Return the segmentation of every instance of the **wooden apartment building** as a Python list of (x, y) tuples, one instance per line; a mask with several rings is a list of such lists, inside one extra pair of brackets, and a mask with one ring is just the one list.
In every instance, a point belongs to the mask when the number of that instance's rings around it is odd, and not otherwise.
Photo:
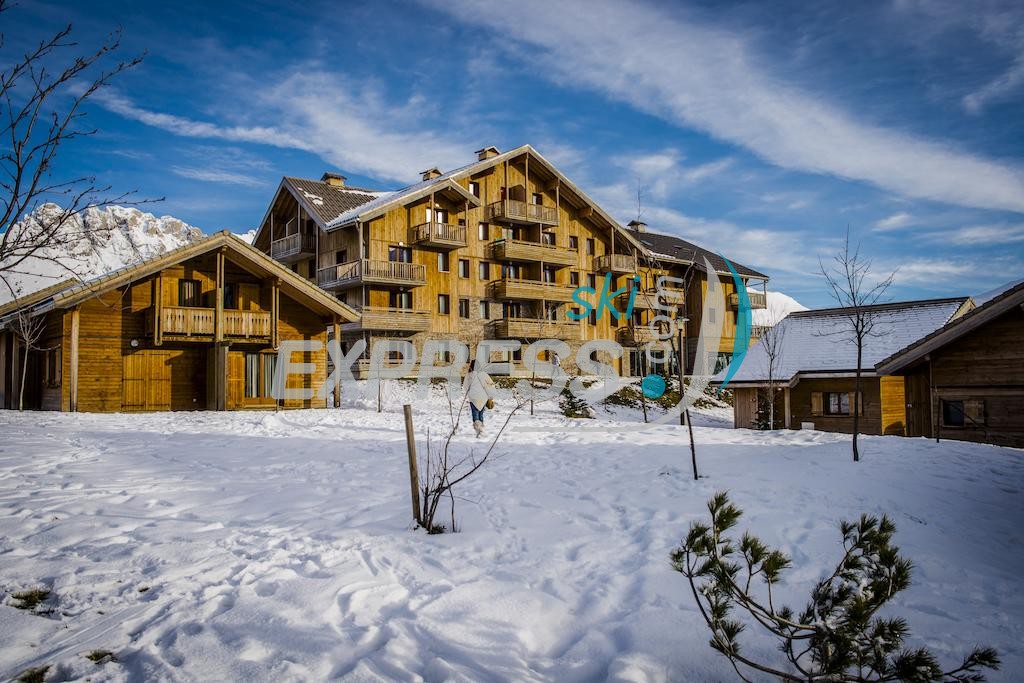
[[(324, 406), (325, 400), (276, 400), (270, 395), (280, 340), (326, 340), (328, 328), (336, 329), (359, 318), (351, 308), (225, 231), (150, 260), (86, 282), (68, 281), (0, 306), (0, 408), (38, 409), (95, 412), (224, 409)], [(292, 360), (314, 364), (314, 375), (288, 377), (288, 388), (320, 388), (328, 373), (325, 350), (296, 355)], [(37, 323), (42, 333), (26, 352), (25, 335), (15, 331)]]
[[(664, 295), (680, 316), (688, 315), (687, 338), (695, 337), (707, 276), (703, 263), (704, 250), (673, 237), (647, 232), (641, 223), (622, 226), (528, 144), (504, 153), (491, 146), (478, 151), (475, 163), (444, 173), (435, 168), (423, 172), (421, 182), (391, 193), (348, 187), (343, 176), (327, 173), (318, 181), (284, 177), (258, 229), (253, 245), (358, 310), (360, 319), (340, 325), (343, 347), (362, 337), (371, 349), (376, 339), (408, 338), (420, 349), (425, 338), (460, 340), (474, 346), (483, 339), (517, 340), (523, 345), (544, 337), (564, 340), (574, 352), (586, 340), (613, 339), (635, 350), (652, 338), (646, 323), (657, 313), (650, 308), (658, 274), (686, 277), (689, 286)], [(565, 313), (577, 307), (571, 298), (576, 287), (588, 286), (600, 291), (606, 272), (614, 278), (612, 289), (634, 284), (637, 275), (643, 296), (637, 296), (632, 319), (617, 320), (608, 314), (573, 321)], [(722, 259), (713, 254), (716, 273), (726, 287), (729, 310), (722, 312), (725, 328), (720, 353), (731, 353), (735, 332), (736, 291)], [(613, 362), (622, 374), (640, 373), (640, 355), (634, 351)], [(762, 273), (737, 265), (742, 280), (768, 280)], [(764, 295), (751, 294), (754, 304), (764, 307)], [(617, 300), (619, 310), (625, 310), (628, 293)], [(571, 372), (573, 361), (569, 357), (562, 365)]]

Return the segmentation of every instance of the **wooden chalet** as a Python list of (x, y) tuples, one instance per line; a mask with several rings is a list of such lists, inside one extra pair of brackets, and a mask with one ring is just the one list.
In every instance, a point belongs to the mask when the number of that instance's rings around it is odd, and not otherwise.
[[(453, 171), (425, 170), (419, 183), (390, 193), (350, 187), (342, 175), (327, 172), (319, 181), (284, 177), (258, 229), (253, 245), (357, 309), (362, 317), (340, 329), (343, 348), (362, 338), (370, 349), (376, 340), (397, 337), (409, 339), (420, 349), (425, 338), (459, 340), (474, 346), (483, 339), (518, 340), (522, 346), (542, 337), (564, 340), (573, 352), (562, 364), (570, 372), (577, 347), (589, 339), (614, 339), (634, 350), (621, 359), (609, 359), (624, 375), (641, 373), (639, 348), (650, 339), (651, 297), (658, 274), (688, 275), (702, 249), (681, 241), (672, 248), (658, 246), (671, 237), (646, 232), (641, 223), (623, 227), (531, 146), (527, 145), (503, 153), (492, 146), (476, 151), (477, 160)], [(572, 320), (565, 313), (576, 307), (571, 294), (580, 285), (600, 289), (606, 272), (614, 278), (613, 290), (632, 283), (637, 275), (645, 296), (638, 296), (633, 318), (617, 320), (609, 315)], [(667, 293), (680, 318), (701, 306), (701, 277), (690, 278), (692, 290)], [(723, 349), (731, 350), (736, 304), (722, 314), (727, 321)], [(765, 275), (741, 266), (744, 279), (767, 280)], [(695, 335), (699, 325), (691, 323), (687, 333)], [(624, 311), (628, 295), (618, 301)]]
[[(888, 410), (886, 397), (893, 392), (895, 380), (875, 372), (875, 363), (942, 327), (952, 319), (964, 314), (972, 306), (968, 297), (881, 304), (866, 308), (875, 316), (875, 332), (865, 342), (861, 368), (861, 398), (856, 402), (855, 390), (857, 366), (856, 347), (846, 328), (846, 309), (836, 308), (792, 312), (778, 323), (784, 336), (780, 355), (773, 366), (772, 377), (776, 395), (769, 400), (769, 358), (762, 344), (752, 346), (728, 386), (734, 393), (734, 426), (740, 428), (767, 427), (767, 400), (775, 401), (775, 423), (772, 428), (811, 429), (834, 432), (853, 433), (853, 406), (860, 406), (860, 434), (903, 434), (903, 419)], [(723, 378), (719, 374), (712, 383), (720, 383)]]
[[(325, 404), (322, 400), (274, 401), (270, 392), (280, 340), (326, 340), (329, 326), (335, 330), (359, 320), (357, 312), (231, 234), (224, 231), (164, 255), (86, 282), (68, 281), (0, 306), (0, 408), (18, 408), (26, 350), (15, 331), (27, 321), (37, 321), (43, 330), (38, 341), (29, 348), (23, 407), (33, 409), (94, 412), (309, 407)], [(288, 386), (319, 388), (327, 373), (326, 350), (292, 360), (316, 365), (313, 377), (290, 376)]]
[(888, 421), (906, 435), (985, 442), (1024, 448), (1024, 349), (1020, 341), (1024, 333), (1024, 280), (1000, 291), (976, 298), (975, 308), (877, 363), (874, 369), (892, 389), (882, 396), (882, 407)]

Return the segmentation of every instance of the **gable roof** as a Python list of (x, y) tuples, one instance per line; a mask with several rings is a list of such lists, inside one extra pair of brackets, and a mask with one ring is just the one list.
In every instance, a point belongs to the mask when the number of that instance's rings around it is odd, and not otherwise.
[(359, 314), (353, 309), (261, 252), (228, 231), (223, 231), (166, 253), (86, 281), (71, 280), (10, 302), (0, 308), (0, 330), (4, 327), (18, 310), (28, 310), (34, 316), (51, 310), (68, 308), (106, 292), (145, 278), (171, 266), (218, 249), (225, 249), (233, 255), (233, 262), (254, 273), (266, 277), (275, 277), (281, 280), (281, 291), (294, 300), (324, 315), (336, 315), (346, 322), (358, 320)]
[(875, 367), (878, 374), (890, 374), (914, 363), (930, 353), (958, 339), (1018, 306), (1024, 306), (1024, 279), (1011, 284), (1001, 292), (994, 295), (990, 292), (983, 295), (982, 304), (951, 320), (944, 326), (903, 347), (876, 363)]
[(281, 183), (287, 186), (311, 216), (319, 219), (325, 226), (339, 215), (371, 202), (388, 193), (351, 187), (332, 185), (325, 182), (286, 176)]
[[(720, 255), (704, 248), (675, 236), (658, 233), (628, 229), (629, 233), (657, 257), (671, 261), (697, 265), (703, 270), (703, 259), (707, 258), (717, 274), (730, 274), (727, 264)], [(753, 269), (733, 261), (732, 263), (738, 274), (742, 276), (767, 280), (768, 276)]]
[[(855, 342), (846, 332), (845, 321), (850, 309), (831, 308), (791, 313), (777, 324), (784, 335), (781, 353), (773, 373), (777, 380), (795, 384), (803, 374), (843, 374), (856, 372), (857, 367)], [(865, 339), (861, 367), (862, 372), (872, 374), (876, 363), (896, 351), (942, 327), (969, 301), (968, 297), (951, 298), (882, 304), (864, 308), (875, 313), (876, 334)], [(759, 343), (749, 349), (730, 385), (754, 384), (767, 382), (768, 358), (763, 344)], [(722, 381), (723, 372), (712, 381)]]

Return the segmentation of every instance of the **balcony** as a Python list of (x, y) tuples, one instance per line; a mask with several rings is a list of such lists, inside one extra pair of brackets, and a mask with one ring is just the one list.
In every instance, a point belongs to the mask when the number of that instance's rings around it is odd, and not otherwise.
[(290, 263), (314, 256), (317, 248), (317, 234), (296, 233), (271, 242), (271, 250), (270, 254), (272, 258), (284, 263)]
[(672, 306), (684, 305), (686, 302), (686, 294), (685, 290), (677, 289), (667, 289), (657, 290), (657, 295), (664, 304)]
[(543, 300), (555, 302), (571, 302), (574, 288), (559, 284), (539, 281), (513, 279), (509, 278), (490, 282), (488, 289), (490, 298), (497, 299), (512, 299)]
[(341, 324), (340, 329), (342, 333), (356, 333), (366, 331), (419, 332), (430, 330), (431, 316), (429, 311), (409, 309), (366, 306), (360, 309), (361, 315), (358, 321)]
[[(634, 300), (634, 310), (645, 310), (652, 309), (656, 301), (656, 297), (654, 293), (646, 293), (642, 291), (638, 291)], [(615, 298), (615, 302), (618, 310), (625, 312), (628, 308), (631, 294), (629, 290)]]
[(517, 318), (507, 318), (490, 322), (491, 339), (552, 339), (569, 340), (580, 339), (580, 327), (579, 322), (566, 319), (553, 320), (545, 319)]
[[(766, 297), (764, 293), (758, 292), (748, 292), (751, 309), (766, 309)], [(739, 309), (739, 293), (734, 293), (729, 296), (729, 306), (734, 309)]]
[(443, 223), (425, 223), (410, 228), (410, 243), (423, 247), (441, 248), (447, 250), (467, 247), (467, 226)]
[(317, 272), (317, 283), (322, 289), (337, 290), (368, 284), (409, 287), (420, 286), (426, 284), (426, 267), (421, 264), (367, 259), (363, 259), (321, 269)]
[[(216, 310), (212, 308), (161, 306), (160, 311), (160, 332), (163, 337), (178, 340), (187, 340), (208, 341), (214, 337), (216, 324)], [(223, 310), (224, 329), (223, 337), (233, 339), (269, 340), (271, 336), (271, 316), (269, 312), (255, 311)], [(153, 312), (151, 308), (147, 328), (152, 329)]]
[(569, 266), (576, 264), (578, 260), (577, 253), (568, 249), (546, 244), (519, 240), (503, 239), (491, 243), (488, 250), (490, 258), (500, 261), (512, 261), (541, 262), (552, 265)]
[(504, 221), (518, 223), (549, 225), (558, 225), (558, 213), (557, 208), (543, 205), (528, 203), (524, 201), (505, 199), (486, 205), (485, 220), (490, 221)]
[(607, 254), (594, 257), (593, 264), (593, 270), (600, 272), (609, 272), (617, 274), (622, 274), (635, 273), (637, 269), (637, 264), (635, 256), (626, 254)]
[(638, 346), (660, 339), (648, 325), (631, 325), (616, 329), (616, 339), (622, 346)]

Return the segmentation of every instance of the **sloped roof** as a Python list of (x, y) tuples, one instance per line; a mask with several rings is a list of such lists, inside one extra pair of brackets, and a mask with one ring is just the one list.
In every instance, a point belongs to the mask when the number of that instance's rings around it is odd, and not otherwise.
[[(679, 262), (693, 263), (703, 269), (703, 261), (706, 257), (718, 274), (729, 274), (728, 266), (719, 254), (672, 235), (628, 229), (629, 233), (656, 256)], [(753, 269), (733, 261), (732, 263), (738, 274), (742, 276), (768, 280), (768, 276)]]
[(264, 276), (280, 278), (283, 293), (306, 306), (323, 314), (339, 316), (346, 322), (358, 320), (360, 315), (353, 309), (261, 252), (228, 231), (223, 231), (164, 254), (85, 281), (70, 280), (37, 293), (10, 302), (0, 309), (0, 330), (4, 327), (17, 310), (27, 310), (34, 316), (55, 309), (68, 308), (103, 293), (147, 277), (175, 264), (218, 249), (228, 249), (235, 257), (235, 262)]
[(389, 193), (342, 186), (336, 186), (325, 182), (285, 176), (283, 182), (291, 188), (295, 196), (303, 201), (303, 205), (325, 225), (344, 213), (373, 201)]
[(943, 326), (901, 348), (877, 362), (875, 366), (879, 374), (889, 374), (908, 366), (928, 354), (960, 338), (976, 329), (985, 323), (1003, 314), (1017, 306), (1024, 305), (1024, 279), (1007, 285), (997, 293), (988, 292), (983, 296), (980, 305), (953, 319)]
[[(774, 373), (776, 380), (794, 382), (801, 373), (851, 373), (857, 370), (855, 342), (848, 333), (846, 323), (849, 309), (831, 308), (791, 313), (777, 324), (783, 335), (782, 350)], [(902, 348), (942, 327), (969, 301), (968, 297), (892, 303), (866, 307), (875, 314), (875, 327), (873, 335), (865, 339), (861, 367), (862, 371), (873, 372), (876, 363)], [(750, 348), (729, 385), (767, 382), (768, 360), (764, 345), (759, 343)], [(723, 372), (712, 381), (720, 381), (725, 377)]]

